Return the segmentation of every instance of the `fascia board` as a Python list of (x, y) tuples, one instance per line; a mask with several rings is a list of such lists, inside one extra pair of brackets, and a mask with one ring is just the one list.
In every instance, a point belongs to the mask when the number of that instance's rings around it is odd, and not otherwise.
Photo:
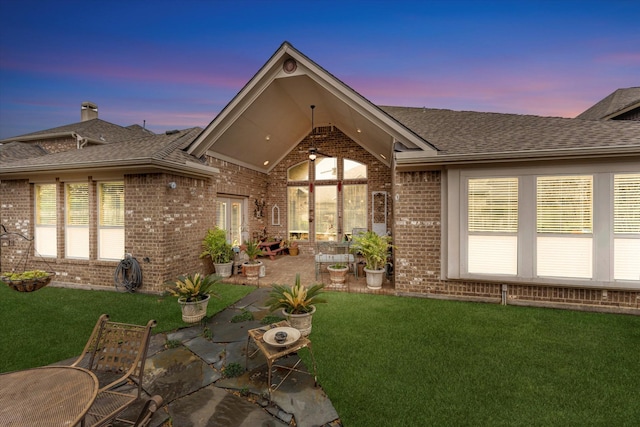
[(433, 167), (449, 165), (462, 164), (494, 163), (498, 162), (521, 161), (560, 160), (578, 159), (598, 157), (631, 156), (640, 156), (640, 145), (632, 145), (628, 146), (608, 147), (581, 148), (557, 150), (521, 151), (486, 153), (456, 154), (449, 155), (427, 156), (421, 152), (395, 152), (395, 163), (399, 169), (422, 167)]

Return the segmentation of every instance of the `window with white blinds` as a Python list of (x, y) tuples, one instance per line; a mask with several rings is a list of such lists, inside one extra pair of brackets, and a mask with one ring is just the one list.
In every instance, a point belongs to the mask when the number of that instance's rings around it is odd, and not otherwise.
[(591, 278), (593, 274), (593, 251), (592, 247), (593, 215), (593, 177), (588, 174), (578, 176), (551, 176), (537, 177), (536, 184), (537, 251), (536, 271), (538, 276), (553, 277), (584, 278)]
[(40, 256), (57, 257), (57, 221), (56, 198), (56, 184), (35, 184), (35, 249)]
[(614, 222), (614, 279), (619, 280), (640, 280), (640, 174), (615, 174), (614, 179)]
[(467, 217), (468, 231), (467, 258), (468, 262), (467, 269), (469, 273), (517, 275), (518, 247), (518, 178), (512, 177), (506, 178), (474, 178), (468, 180), (468, 202)]
[(101, 259), (122, 259), (124, 255), (124, 182), (119, 181), (117, 182), (103, 182), (98, 184), (98, 257)]
[(87, 183), (67, 183), (65, 186), (65, 256), (69, 258), (80, 258), (84, 259), (89, 258), (89, 187)]

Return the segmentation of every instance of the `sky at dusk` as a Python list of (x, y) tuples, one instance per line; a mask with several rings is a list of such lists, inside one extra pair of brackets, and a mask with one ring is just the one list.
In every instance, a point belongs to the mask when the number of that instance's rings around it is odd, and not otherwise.
[(640, 86), (640, 2), (623, 0), (473, 1), (420, 1), (202, 0), (83, 0), (0, 0), (0, 139), (78, 122), (83, 100), (98, 104), (100, 118), (119, 125), (144, 124), (154, 132), (198, 126), (205, 127), (286, 41), (374, 104), (570, 117), (577, 115), (618, 88)]

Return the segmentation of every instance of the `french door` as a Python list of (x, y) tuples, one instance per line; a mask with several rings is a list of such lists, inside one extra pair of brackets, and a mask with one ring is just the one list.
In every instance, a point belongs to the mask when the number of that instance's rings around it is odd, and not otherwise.
[(246, 216), (245, 214), (246, 204), (244, 199), (228, 197), (217, 197), (217, 208), (216, 225), (221, 229), (225, 230), (227, 234), (227, 240), (229, 243), (239, 245), (243, 243), (243, 227), (246, 227), (243, 220)]

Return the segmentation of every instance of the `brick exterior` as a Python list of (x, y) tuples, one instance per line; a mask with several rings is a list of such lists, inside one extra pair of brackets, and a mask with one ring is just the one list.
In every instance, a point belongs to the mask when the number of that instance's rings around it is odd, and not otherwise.
[[(456, 298), (487, 300), (497, 302), (501, 301), (501, 283), (491, 283), (460, 280), (442, 280), (441, 250), (442, 246), (441, 174), (438, 170), (429, 172), (397, 172), (395, 179), (395, 188), (398, 199), (394, 204), (395, 288), (397, 293), (439, 297), (444, 296)], [(619, 290), (588, 289), (562, 286), (508, 284), (508, 302), (512, 303), (566, 306), (572, 306), (581, 308), (598, 307), (636, 309), (640, 308), (640, 292)]]
[[(200, 243), (207, 230), (215, 225), (215, 193), (209, 180), (196, 179), (166, 174), (125, 175), (125, 252), (133, 255), (139, 261), (143, 275), (143, 291), (162, 292), (166, 281), (185, 273), (210, 270), (211, 266), (198, 257), (201, 252)], [(97, 260), (97, 231), (96, 182), (88, 177), (90, 192), (90, 260), (64, 259), (64, 182), (58, 181), (58, 260), (38, 256), (32, 248), (28, 251), (30, 242), (14, 235), (2, 239), (1, 270), (22, 269), (42, 269), (56, 272), (56, 281), (70, 284), (109, 287), (114, 286), (113, 276), (119, 261)], [(0, 218), (9, 231), (18, 232), (30, 238), (34, 235), (34, 219), (33, 186), (25, 180), (4, 181), (0, 182), (2, 198)], [(178, 183), (175, 190), (169, 189), (167, 184), (172, 181)]]
[[(501, 283), (493, 283), (443, 279), (441, 254), (442, 244), (442, 177), (440, 171), (398, 172), (393, 177), (390, 169), (335, 127), (318, 128), (324, 138), (313, 143), (307, 137), (295, 147), (267, 174), (252, 170), (208, 156), (208, 164), (221, 170), (212, 180), (191, 178), (165, 173), (128, 175), (124, 176), (125, 190), (125, 251), (132, 254), (140, 263), (143, 273), (143, 291), (162, 292), (164, 283), (180, 274), (197, 271), (212, 272), (210, 260), (199, 258), (201, 241), (207, 230), (215, 225), (217, 195), (246, 198), (248, 205), (246, 223), (250, 238), (264, 229), (269, 236), (287, 237), (287, 169), (308, 159), (307, 148), (312, 145), (317, 146), (322, 152), (340, 159), (347, 158), (366, 164), (368, 169), (368, 227), (371, 228), (371, 191), (384, 191), (388, 193), (388, 229), (392, 230), (394, 239), (394, 285), (397, 294), (484, 300), (497, 302), (501, 300)], [(0, 269), (10, 270), (25, 260), (29, 262), (25, 269), (40, 268), (57, 272), (56, 281), (73, 284), (112, 287), (114, 271), (119, 262), (97, 260), (97, 231), (96, 182), (88, 175), (91, 208), (90, 229), (90, 260), (64, 259), (64, 180), (58, 179), (58, 258), (44, 261), (29, 249), (29, 242), (14, 235), (2, 237), (1, 243)], [(585, 289), (564, 286), (508, 284), (508, 303), (571, 306), (586, 309), (595, 307), (633, 309), (640, 309), (640, 291)], [(34, 206), (33, 185), (26, 180), (1, 180), (0, 185), (0, 221), (9, 231), (23, 234), (31, 238), (34, 234)], [(265, 202), (264, 215), (260, 218), (255, 215), (255, 201)], [(311, 241), (299, 245), (302, 253), (313, 253), (315, 244)], [(280, 225), (272, 225), (272, 209), (276, 205), (280, 211)], [(68, 148), (75, 149), (75, 141), (66, 141)], [(176, 189), (168, 189), (168, 182), (177, 183)], [(322, 182), (336, 185), (339, 180)], [(63, 150), (64, 142), (55, 147)], [(44, 145), (55, 151), (54, 145)]]

